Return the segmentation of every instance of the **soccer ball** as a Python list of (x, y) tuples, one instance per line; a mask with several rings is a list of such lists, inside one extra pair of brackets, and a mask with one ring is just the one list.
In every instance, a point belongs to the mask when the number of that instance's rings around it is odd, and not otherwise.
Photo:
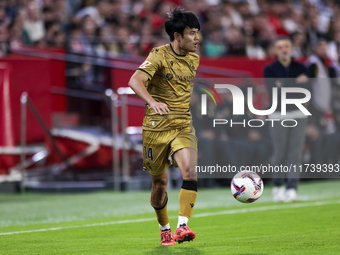
[(263, 192), (264, 187), (263, 182), (260, 176), (253, 172), (249, 172), (243, 171), (238, 173), (234, 176), (234, 177), (231, 182), (231, 192), (235, 199), (236, 199), (241, 202), (246, 203), (251, 203), (259, 199)]

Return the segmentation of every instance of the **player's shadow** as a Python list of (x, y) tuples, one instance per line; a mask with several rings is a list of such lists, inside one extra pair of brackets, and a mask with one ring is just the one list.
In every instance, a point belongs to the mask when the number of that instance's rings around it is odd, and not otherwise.
[(170, 254), (186, 254), (184, 255), (191, 254), (199, 255), (203, 254), (202, 251), (194, 247), (186, 247), (184, 246), (180, 247), (180, 245), (175, 245), (177, 246), (160, 246), (156, 247), (152, 250), (145, 253), (145, 255), (149, 255)]

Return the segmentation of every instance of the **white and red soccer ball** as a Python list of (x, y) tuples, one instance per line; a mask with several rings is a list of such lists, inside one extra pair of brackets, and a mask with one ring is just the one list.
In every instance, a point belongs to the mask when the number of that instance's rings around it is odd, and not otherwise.
[(263, 182), (260, 176), (253, 172), (249, 172), (243, 171), (238, 173), (237, 173), (232, 180), (231, 183), (230, 188), (231, 186), (231, 192), (235, 199), (236, 199), (241, 202), (246, 203), (251, 203), (259, 199), (263, 192), (264, 187)]

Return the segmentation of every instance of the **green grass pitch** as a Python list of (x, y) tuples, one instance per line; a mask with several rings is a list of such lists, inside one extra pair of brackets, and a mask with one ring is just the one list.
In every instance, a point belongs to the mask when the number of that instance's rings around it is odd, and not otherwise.
[[(271, 187), (265, 187), (263, 196), (253, 204), (241, 204), (231, 196), (229, 188), (219, 189), (200, 189), (193, 216), (188, 225), (196, 234), (196, 240), (171, 247), (160, 246), (159, 228), (153, 210), (149, 204), (150, 192), (129, 192), (125, 193), (103, 192), (80, 194), (50, 194), (0, 195), (0, 254), (65, 254), (143, 254), (147, 255), (158, 254), (236, 254), (240, 255), (249, 254), (340, 254), (340, 180), (326, 180), (301, 183), (298, 192), (300, 201), (293, 203), (271, 203)], [(178, 198), (178, 190), (168, 192), (169, 198), (168, 206), (171, 226), (174, 230), (177, 224)]]

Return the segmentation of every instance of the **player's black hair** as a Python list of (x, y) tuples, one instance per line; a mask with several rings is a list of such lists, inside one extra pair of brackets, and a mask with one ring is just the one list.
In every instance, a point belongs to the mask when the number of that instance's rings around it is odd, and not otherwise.
[(290, 41), (288, 42), (292, 43), (292, 41), (290, 37), (286, 36), (279, 36), (274, 40), (273, 45), (275, 45), (278, 41), (285, 40)]
[(183, 33), (186, 27), (191, 28), (196, 28), (200, 31), (200, 24), (197, 17), (194, 13), (186, 11), (185, 10), (180, 8), (181, 7), (177, 7), (169, 14), (169, 18), (165, 23), (165, 27), (166, 31), (170, 38), (170, 41), (174, 41), (174, 33), (176, 32), (183, 36)]

